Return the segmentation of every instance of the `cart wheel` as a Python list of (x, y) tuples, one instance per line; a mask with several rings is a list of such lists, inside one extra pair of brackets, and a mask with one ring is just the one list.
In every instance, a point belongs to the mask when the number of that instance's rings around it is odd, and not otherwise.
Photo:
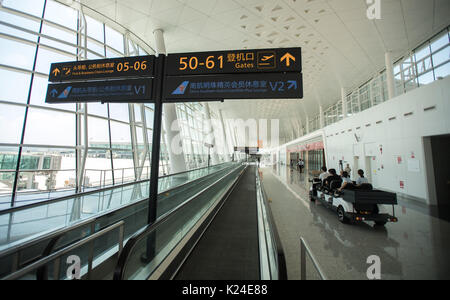
[(345, 216), (345, 212), (342, 206), (340, 206), (337, 211), (339, 221), (344, 224), (348, 224), (349, 223), (349, 219)]
[(386, 225), (388, 223), (386, 222), (375, 222), (375, 225), (378, 226), (382, 227)]

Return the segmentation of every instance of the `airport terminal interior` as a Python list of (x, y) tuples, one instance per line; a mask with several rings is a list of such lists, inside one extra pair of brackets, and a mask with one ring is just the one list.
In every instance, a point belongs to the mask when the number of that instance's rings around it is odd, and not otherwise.
[(450, 0), (0, 0), (0, 279), (15, 280), (433, 280), (450, 279)]

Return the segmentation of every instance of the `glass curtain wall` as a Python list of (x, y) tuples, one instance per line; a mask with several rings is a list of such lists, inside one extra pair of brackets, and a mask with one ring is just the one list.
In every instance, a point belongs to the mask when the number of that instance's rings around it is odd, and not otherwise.
[[(394, 65), (394, 72), (396, 92), (397, 96), (412, 90), (431, 83), (440, 78), (444, 78), (450, 74), (450, 37), (449, 28), (447, 28), (397, 61)], [(376, 76), (356, 89), (349, 93), (346, 99), (347, 103), (347, 116), (351, 116), (360, 112), (387, 101), (388, 97), (385, 69)], [(342, 120), (343, 115), (341, 101), (339, 101), (324, 111), (325, 123), (325, 127)], [(310, 127), (312, 131), (320, 129), (320, 124), (317, 125), (318, 115), (310, 121)]]
[[(78, 118), (76, 104), (47, 105), (45, 101), (50, 63), (78, 60), (82, 50), (79, 31), (83, 32), (81, 12), (52, 0), (3, 0), (0, 12), (0, 204), (7, 207), (11, 204), (22, 205), (35, 201), (61, 196), (79, 191), (148, 178), (149, 174), (153, 119), (153, 105), (104, 104), (88, 104), (88, 129), (78, 122), (84, 117)], [(111, 58), (124, 56), (127, 47), (134, 50), (128, 55), (147, 55), (152, 49), (140, 40), (136, 40), (89, 16), (85, 16), (87, 25), (87, 59)], [(82, 147), (76, 143), (80, 130), (88, 134), (88, 149), (84, 174), (79, 175), (80, 157), (76, 155)], [(166, 146), (162, 144), (161, 174), (169, 174), (169, 164)], [(82, 186), (78, 186), (77, 179), (83, 175)], [(130, 121), (130, 110), (134, 110), (134, 120)], [(146, 146), (148, 156), (142, 158)], [(137, 136), (132, 140), (133, 127)], [(133, 158), (136, 151), (140, 161)], [(85, 111), (78, 111), (81, 116)]]

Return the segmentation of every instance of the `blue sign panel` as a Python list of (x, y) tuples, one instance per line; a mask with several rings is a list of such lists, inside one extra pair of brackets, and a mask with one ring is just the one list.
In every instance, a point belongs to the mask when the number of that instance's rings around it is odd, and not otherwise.
[(120, 102), (129, 103), (146, 102), (144, 103), (152, 102), (152, 89), (153, 79), (135, 79), (131, 80), (124, 80), (93, 82), (73, 83), (53, 84), (49, 84), (47, 93), (46, 102), (49, 103), (67, 103), (90, 102)]
[(167, 77), (165, 82), (164, 95), (165, 101), (170, 102), (178, 102), (203, 100), (247, 99), (303, 99), (302, 73), (279, 73), (277, 74), (246, 74), (224, 75), (195, 76)]

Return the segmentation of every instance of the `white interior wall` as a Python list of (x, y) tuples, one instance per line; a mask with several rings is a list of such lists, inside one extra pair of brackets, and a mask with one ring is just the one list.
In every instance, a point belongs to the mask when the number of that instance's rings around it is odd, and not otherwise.
[[(443, 79), (400, 96), (327, 127), (312, 134), (317, 135), (323, 134), (325, 138), (325, 144), (328, 168), (339, 168), (339, 160), (348, 161), (355, 175), (358, 168), (365, 170), (375, 188), (387, 190), (407, 195), (429, 204), (435, 204), (433, 197), (429, 197), (423, 137), (450, 134), (450, 77)], [(309, 135), (295, 141), (297, 143), (311, 138)], [(403, 188), (399, 183), (403, 181)], [(401, 160), (400, 165), (398, 160), (399, 156)]]

